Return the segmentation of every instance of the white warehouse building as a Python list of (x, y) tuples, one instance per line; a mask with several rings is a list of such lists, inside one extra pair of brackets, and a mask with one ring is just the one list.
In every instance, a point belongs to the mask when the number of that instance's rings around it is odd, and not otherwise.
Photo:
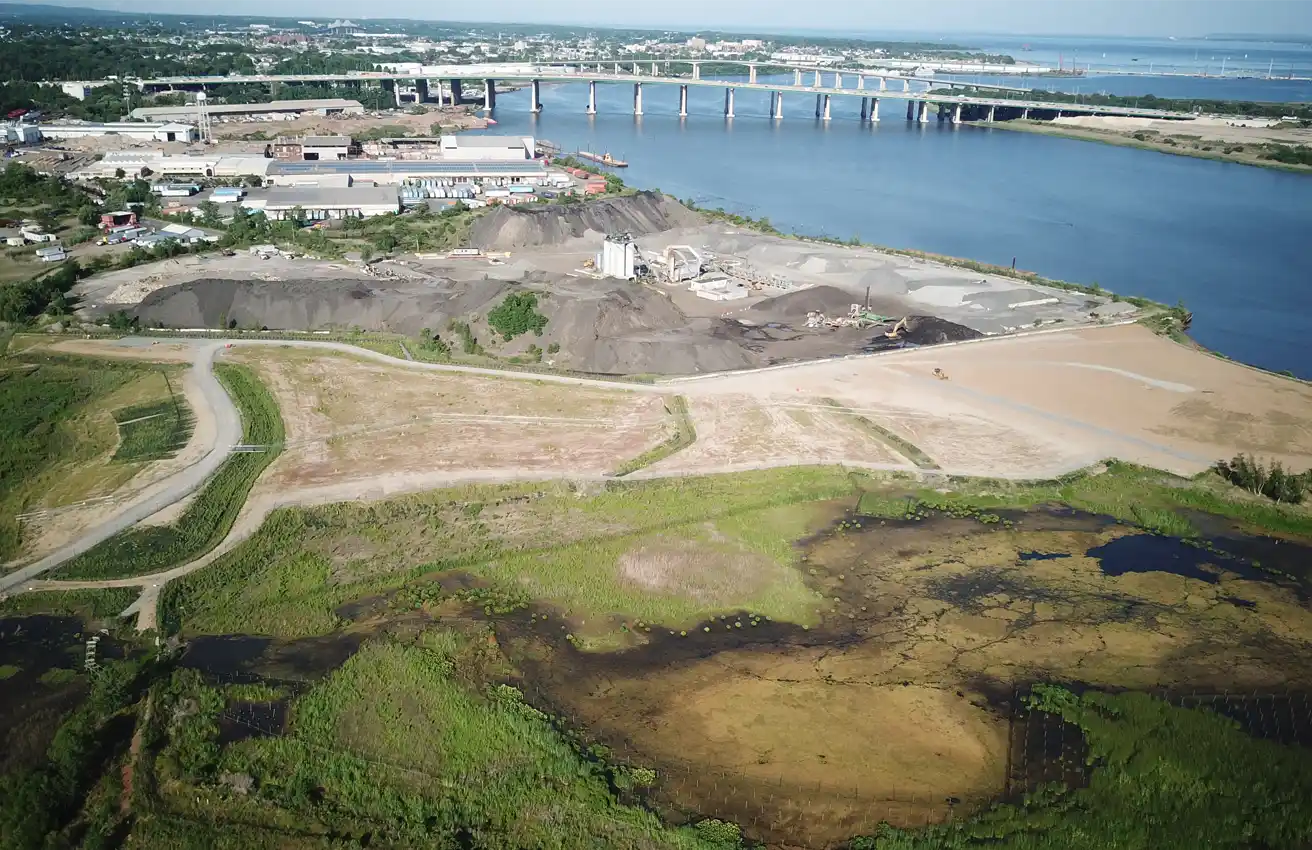
[(142, 141), (169, 142), (194, 142), (198, 140), (198, 134), (195, 127), (187, 124), (174, 123), (111, 122), (113, 123), (88, 123), (42, 124), (40, 130), (43, 137), (50, 139), (70, 139), (116, 135)]
[(531, 160), (536, 157), (535, 139), (531, 137), (457, 135), (442, 135), (440, 142), (442, 158), (449, 161), (510, 161)]
[[(323, 116), (343, 114), (363, 114), (365, 108), (358, 100), (333, 99), (282, 100), (262, 103), (242, 104), (229, 104), (207, 103), (206, 111), (213, 120), (291, 120), (301, 115), (310, 114)], [(190, 103), (179, 106), (136, 107), (130, 112), (132, 119), (150, 121), (182, 121), (195, 120), (197, 115), (197, 104)]]
[(252, 191), (249, 196), (239, 201), (242, 206), (252, 211), (263, 212), (269, 220), (284, 220), (292, 210), (299, 208), (307, 220), (321, 220), (370, 217), (398, 213), (400, 209), (399, 189), (395, 186), (357, 186), (349, 187), (279, 187)]

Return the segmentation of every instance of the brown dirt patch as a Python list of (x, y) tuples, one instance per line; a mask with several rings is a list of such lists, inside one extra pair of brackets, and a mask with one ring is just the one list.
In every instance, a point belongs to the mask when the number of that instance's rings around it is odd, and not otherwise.
[(728, 600), (749, 598), (768, 582), (771, 573), (777, 570), (777, 564), (764, 555), (725, 548), (728, 544), (715, 545), (683, 540), (661, 540), (643, 544), (621, 555), (618, 562), (621, 579), (646, 591), (679, 595), (717, 608)]
[(382, 476), (484, 470), (601, 474), (661, 441), (671, 426), (659, 396), (523, 380), (411, 371), (345, 356), (261, 351), (235, 355), (256, 368), (279, 402), (287, 433), (287, 447), (263, 478), (262, 488), (314, 486)]

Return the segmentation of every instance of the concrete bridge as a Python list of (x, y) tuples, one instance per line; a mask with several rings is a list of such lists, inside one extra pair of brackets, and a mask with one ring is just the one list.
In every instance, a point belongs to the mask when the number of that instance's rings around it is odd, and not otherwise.
[[(733, 118), (737, 91), (758, 91), (770, 93), (770, 116), (783, 119), (783, 94), (815, 94), (815, 118), (830, 120), (835, 98), (859, 98), (861, 120), (879, 121), (878, 108), (881, 98), (907, 102), (907, 119), (928, 122), (932, 105), (939, 119), (959, 123), (965, 120), (1006, 120), (1016, 118), (1053, 118), (1068, 115), (1101, 115), (1188, 120), (1194, 115), (1160, 110), (1027, 100), (1023, 89), (940, 78), (911, 76), (880, 70), (848, 70), (761, 62), (632, 60), (601, 63), (445, 66), (424, 72), (365, 72), (342, 74), (187, 76), (148, 79), (138, 83), (143, 90), (204, 90), (233, 84), (324, 83), (359, 86), (376, 85), (389, 93), (399, 107), (403, 102), (402, 83), (412, 83), (417, 102), (465, 103), (462, 80), (483, 80), (482, 105), (490, 111), (496, 107), (497, 81), (516, 82), (531, 86), (530, 110), (541, 112), (540, 86), (542, 82), (589, 83), (587, 114), (597, 113), (596, 87), (600, 84), (624, 84), (633, 86), (633, 115), (643, 115), (644, 86), (678, 86), (679, 115), (686, 117), (689, 87), (724, 88), (724, 117)], [(703, 79), (700, 68), (705, 64), (740, 65), (747, 69), (746, 80)], [(759, 80), (761, 67), (788, 67), (792, 82)], [(965, 95), (930, 93), (964, 87), (990, 93)], [(691, 76), (671, 74), (670, 64), (691, 66)], [(927, 86), (932, 91), (912, 91), (912, 82)]]

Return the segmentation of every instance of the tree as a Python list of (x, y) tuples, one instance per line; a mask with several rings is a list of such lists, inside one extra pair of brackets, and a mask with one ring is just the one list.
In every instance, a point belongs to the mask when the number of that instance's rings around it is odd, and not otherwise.
[(123, 168), (115, 168), (115, 177), (121, 180), (126, 177), (126, 173)]
[(488, 313), (488, 324), (507, 341), (530, 330), (540, 337), (547, 322), (546, 317), (537, 312), (537, 295), (529, 292), (509, 294), (502, 303)]
[(222, 224), (218, 204), (211, 200), (207, 199), (198, 204), (197, 210), (200, 214), (200, 220), (203, 225), (210, 227), (218, 227)]

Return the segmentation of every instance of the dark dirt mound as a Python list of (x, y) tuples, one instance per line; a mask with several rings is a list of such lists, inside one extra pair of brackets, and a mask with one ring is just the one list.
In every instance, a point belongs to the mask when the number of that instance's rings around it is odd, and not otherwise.
[(900, 333), (898, 339), (889, 339), (882, 332), (871, 338), (864, 350), (869, 352), (903, 347), (907, 345), (926, 346), (949, 342), (981, 338), (983, 334), (971, 328), (932, 316), (909, 316), (905, 327)]
[(471, 229), (470, 245), (490, 250), (508, 250), (527, 247), (558, 244), (592, 233), (608, 234), (623, 232), (645, 235), (702, 223), (699, 215), (660, 193), (647, 191), (630, 196), (602, 199), (578, 204), (517, 207), (501, 207), (476, 220)]

